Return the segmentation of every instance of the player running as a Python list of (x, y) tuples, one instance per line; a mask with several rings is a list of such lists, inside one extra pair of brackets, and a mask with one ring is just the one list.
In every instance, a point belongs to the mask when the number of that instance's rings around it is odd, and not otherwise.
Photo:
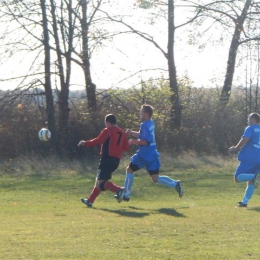
[(238, 155), (238, 159), (240, 163), (237, 168), (234, 177), (236, 182), (247, 182), (247, 187), (245, 191), (244, 196), (242, 201), (238, 202), (238, 207), (247, 207), (247, 205), (254, 193), (255, 188), (258, 186), (260, 177), (260, 128), (259, 124), (260, 120), (260, 115), (256, 113), (251, 113), (248, 118), (248, 122), (249, 126), (245, 128), (244, 134), (238, 144), (229, 148), (229, 152), (236, 152), (240, 151)]
[(127, 135), (122, 129), (117, 126), (117, 121), (115, 115), (110, 114), (105, 117), (105, 123), (106, 127), (101, 132), (99, 136), (91, 140), (83, 141), (83, 140), (79, 142), (78, 146), (84, 146), (88, 147), (92, 146), (101, 145), (101, 149), (100, 153), (101, 157), (99, 165), (99, 169), (97, 175), (95, 185), (88, 199), (81, 198), (81, 201), (89, 207), (93, 207), (92, 206), (95, 200), (102, 191), (109, 190), (112, 192), (117, 193), (117, 199), (119, 203), (122, 202), (124, 194), (126, 190), (124, 187), (120, 187), (113, 183), (109, 181), (112, 177), (112, 173), (118, 168), (121, 158), (122, 152), (127, 151), (129, 147)]
[[(138, 138), (138, 139), (129, 139), (129, 145), (138, 145), (139, 148), (135, 155), (131, 156), (130, 163), (126, 170), (126, 176), (124, 186), (127, 190), (123, 197), (123, 201), (129, 201), (132, 187), (134, 180), (134, 172), (140, 169), (145, 167), (148, 172), (152, 178), (153, 182), (165, 185), (169, 187), (175, 188), (179, 195), (179, 197), (183, 197), (183, 190), (181, 181), (177, 180), (178, 181), (174, 180), (167, 176), (160, 176), (159, 173), (160, 164), (159, 155), (160, 155), (156, 148), (155, 135), (155, 125), (152, 119), (153, 111), (153, 107), (149, 105), (142, 105), (140, 113), (140, 117), (142, 122), (140, 126), (140, 131), (138, 132), (127, 130), (127, 133), (133, 137)], [(115, 194), (115, 198), (118, 199), (118, 198)]]

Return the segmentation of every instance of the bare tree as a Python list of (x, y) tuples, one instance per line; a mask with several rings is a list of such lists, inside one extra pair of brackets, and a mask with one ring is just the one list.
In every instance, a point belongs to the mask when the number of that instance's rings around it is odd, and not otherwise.
[(222, 89), (221, 97), (221, 101), (227, 104), (230, 98), (233, 80), (235, 70), (238, 51), (239, 46), (247, 42), (252, 41), (256, 41), (260, 40), (260, 33), (259, 29), (260, 21), (260, 1), (246, 0), (247, 1), (241, 0), (234, 1), (232, 0), (223, 0), (219, 1), (211, 1), (209, 4), (208, 1), (200, 1), (199, 3), (192, 1), (190, 2), (202, 10), (205, 17), (213, 19), (214, 23), (216, 22), (221, 24), (228, 31), (233, 30), (232, 36), (229, 49), (227, 65), (226, 72)]
[(81, 24), (82, 46), (82, 67), (84, 72), (85, 80), (85, 85), (87, 94), (88, 102), (88, 106), (89, 110), (94, 111), (96, 111), (97, 107), (96, 94), (96, 85), (93, 83), (91, 75), (90, 65), (89, 44), (89, 27), (91, 26), (93, 18), (95, 15), (102, 1), (102, 0), (98, 1), (97, 6), (97, 7), (93, 12), (89, 19), (88, 14), (88, 1), (86, 0), (81, 0), (80, 3), (82, 11), (82, 15), (80, 20)]
[[(93, 26), (92, 31), (95, 31), (94, 26), (96, 21), (95, 16), (101, 4), (102, 0), (92, 1), (91, 2), (83, 0), (75, 3), (71, 0), (42, 0), (36, 3), (30, 0), (27, 1), (14, 1), (10, 3), (6, 1), (1, 1), (0, 17), (3, 19), (0, 22), (5, 22), (6, 30), (2, 29), (4, 33), (1, 37), (2, 42), (7, 42), (0, 47), (3, 51), (2, 57), (6, 57), (6, 59), (11, 59), (16, 53), (22, 55), (35, 56), (34, 62), (29, 67), (28, 71), (25, 75), (9, 78), (9, 80), (14, 80), (21, 79), (17, 86), (17, 90), (43, 86), (46, 99), (46, 110), (48, 126), (53, 135), (52, 139), (56, 146), (61, 140), (63, 148), (68, 147), (69, 117), (69, 96), (71, 77), (74, 63), (80, 66), (85, 77), (85, 81), (89, 110), (94, 112), (97, 108), (96, 93), (96, 87), (91, 78), (90, 57), (90, 53), (91, 47), (94, 51), (97, 44), (101, 45), (102, 40), (106, 40), (103, 36), (90, 38), (89, 27)], [(53, 93), (55, 87), (56, 87), (58, 110), (58, 117), (55, 123), (55, 97)], [(54, 127), (58, 126), (58, 132)]]
[[(175, 54), (174, 49), (175, 51), (176, 30), (182, 27), (192, 23), (200, 16), (201, 10), (196, 8), (196, 6), (190, 6), (194, 11), (191, 18), (187, 18), (187, 21), (179, 25), (175, 25), (175, 10), (176, 6), (174, 0), (162, 1), (145, 0), (141, 1), (138, 1), (140, 8), (148, 9), (153, 6), (157, 5), (159, 9), (158, 11), (166, 18), (167, 22), (167, 51), (159, 44), (157, 42), (154, 37), (144, 32), (138, 30), (131, 25), (123, 21), (122, 17), (121, 19), (111, 17), (107, 12), (106, 15), (111, 21), (119, 23), (123, 25), (129, 30), (124, 33), (133, 33), (138, 35), (156, 47), (162, 54), (166, 58), (167, 62), (169, 81), (170, 88), (172, 93), (170, 97), (172, 106), (171, 109), (171, 116), (172, 120), (171, 124), (172, 128), (178, 131), (181, 125), (182, 111), (182, 107), (179, 93), (179, 89), (177, 73), (176, 69)], [(179, 5), (178, 7), (184, 7)], [(183, 3), (187, 2), (184, 0)]]
[(57, 140), (57, 136), (55, 124), (55, 112), (54, 105), (52, 88), (51, 79), (51, 54), (50, 43), (49, 34), (48, 21), (46, 9), (46, 2), (45, 0), (41, 0), (42, 20), (43, 35), (44, 53), (45, 51), (44, 60), (45, 82), (44, 84), (46, 101), (46, 106), (48, 122), (48, 127), (52, 134), (52, 142), (54, 142), (56, 150), (59, 150), (59, 144)]

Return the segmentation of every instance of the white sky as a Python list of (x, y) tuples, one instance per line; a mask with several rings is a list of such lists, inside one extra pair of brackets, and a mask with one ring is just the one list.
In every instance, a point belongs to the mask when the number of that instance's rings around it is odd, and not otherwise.
[[(160, 77), (162, 71), (151, 71), (141, 73), (118, 84), (121, 80), (141, 70), (160, 68), (167, 69), (167, 61), (159, 50), (155, 48), (152, 44), (139, 37), (132, 34), (124, 34), (114, 37), (113, 42), (107, 42), (105, 47), (95, 52), (92, 57), (91, 62), (92, 77), (94, 82), (98, 88), (125, 87), (130, 87), (138, 83), (141, 79), (145, 80), (151, 77)], [(201, 42), (208, 42), (204, 49), (199, 50), (197, 46), (188, 45), (188, 34), (180, 29), (176, 35), (176, 49), (175, 49), (177, 73), (179, 77), (186, 75), (194, 82), (194, 86), (199, 87), (203, 86), (208, 87), (217, 85), (222, 86), (227, 61), (228, 49), (230, 43), (231, 37), (227, 38), (224, 44), (220, 45), (214, 44), (214, 40), (218, 40), (221, 34), (221, 29), (217, 30), (201, 39)], [(150, 26), (145, 18), (146, 11), (136, 9), (130, 13), (132, 14), (125, 20), (140, 31), (144, 31), (154, 36), (155, 41), (159, 42), (166, 52), (167, 45), (167, 21), (158, 19), (154, 25)], [(18, 55), (0, 65), (0, 79), (24, 75), (34, 58), (27, 54), (25, 58)], [(83, 76), (80, 68), (75, 65), (73, 69), (73, 75), (71, 83), (71, 90), (80, 89), (83, 84)], [(127, 15), (135, 0), (124, 3), (124, 8), (117, 5), (115, 9), (115, 2), (110, 1), (110, 6), (105, 6), (109, 11), (113, 7), (113, 12)], [(18, 83), (0, 82), (0, 89), (6, 89), (15, 87)], [(180, 23), (184, 19), (182, 13), (177, 12), (176, 24)], [(235, 77), (235, 83), (240, 84), (243, 78), (239, 79), (236, 75), (241, 75), (241, 70), (237, 70)], [(113, 24), (113, 30), (122, 28), (119, 24)], [(165, 76), (167, 78), (167, 72), (163, 72)], [(133, 19), (133, 15), (138, 18)], [(207, 40), (211, 37), (211, 41)]]

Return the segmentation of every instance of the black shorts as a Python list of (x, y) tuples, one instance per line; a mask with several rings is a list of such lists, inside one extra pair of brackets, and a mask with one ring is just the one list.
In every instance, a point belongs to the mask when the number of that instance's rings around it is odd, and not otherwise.
[(121, 160), (115, 157), (105, 156), (107, 157), (103, 157), (100, 159), (99, 168), (97, 175), (97, 179), (100, 180), (110, 180), (112, 176), (112, 173), (118, 168), (120, 161)]
[[(134, 172), (139, 171), (137, 170), (142, 169), (136, 164), (134, 164), (131, 162), (128, 167)], [(159, 174), (159, 169), (155, 170), (148, 170), (147, 168), (147, 170), (150, 175), (151, 176), (155, 174)]]

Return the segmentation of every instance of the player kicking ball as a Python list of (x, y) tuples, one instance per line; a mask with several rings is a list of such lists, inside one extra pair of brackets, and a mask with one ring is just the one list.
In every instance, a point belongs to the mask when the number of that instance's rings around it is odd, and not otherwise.
[(241, 139), (237, 145), (229, 148), (229, 152), (236, 152), (240, 151), (238, 154), (238, 159), (240, 163), (237, 168), (234, 177), (236, 182), (247, 182), (247, 187), (245, 191), (244, 196), (242, 201), (238, 202), (238, 207), (247, 207), (249, 201), (253, 195), (255, 190), (259, 184), (260, 174), (260, 124), (259, 126), (260, 120), (260, 115), (256, 113), (251, 113), (248, 118), (248, 124)]
[(99, 165), (99, 169), (97, 175), (95, 185), (88, 199), (81, 198), (81, 201), (89, 207), (93, 207), (92, 206), (95, 200), (102, 191), (108, 190), (117, 194), (117, 199), (119, 203), (122, 202), (126, 189), (115, 184), (109, 181), (112, 177), (112, 173), (118, 168), (122, 154), (125, 151), (129, 150), (129, 145), (127, 136), (126, 132), (117, 126), (117, 121), (115, 115), (110, 114), (105, 117), (105, 122), (106, 128), (103, 129), (99, 136), (91, 140), (83, 141), (83, 140), (79, 142), (78, 146), (84, 146), (88, 147), (92, 146), (101, 145), (101, 149), (100, 153), (101, 157)]
[[(173, 188), (175, 188), (179, 195), (179, 197), (183, 197), (183, 190), (181, 181), (177, 180), (178, 181), (174, 180), (167, 176), (160, 176), (159, 173), (160, 166), (159, 153), (156, 148), (155, 135), (155, 125), (152, 119), (153, 113), (153, 107), (149, 105), (142, 105), (140, 112), (140, 118), (142, 122), (140, 126), (140, 131), (138, 132), (127, 130), (127, 134), (138, 139), (129, 139), (129, 145), (138, 145), (139, 147), (135, 155), (131, 156), (130, 163), (126, 170), (126, 176), (124, 186), (127, 190), (123, 197), (124, 202), (130, 200), (131, 189), (134, 181), (134, 172), (135, 172), (142, 168), (146, 168), (151, 177), (153, 182), (161, 184)], [(117, 194), (114, 198), (118, 199)]]

